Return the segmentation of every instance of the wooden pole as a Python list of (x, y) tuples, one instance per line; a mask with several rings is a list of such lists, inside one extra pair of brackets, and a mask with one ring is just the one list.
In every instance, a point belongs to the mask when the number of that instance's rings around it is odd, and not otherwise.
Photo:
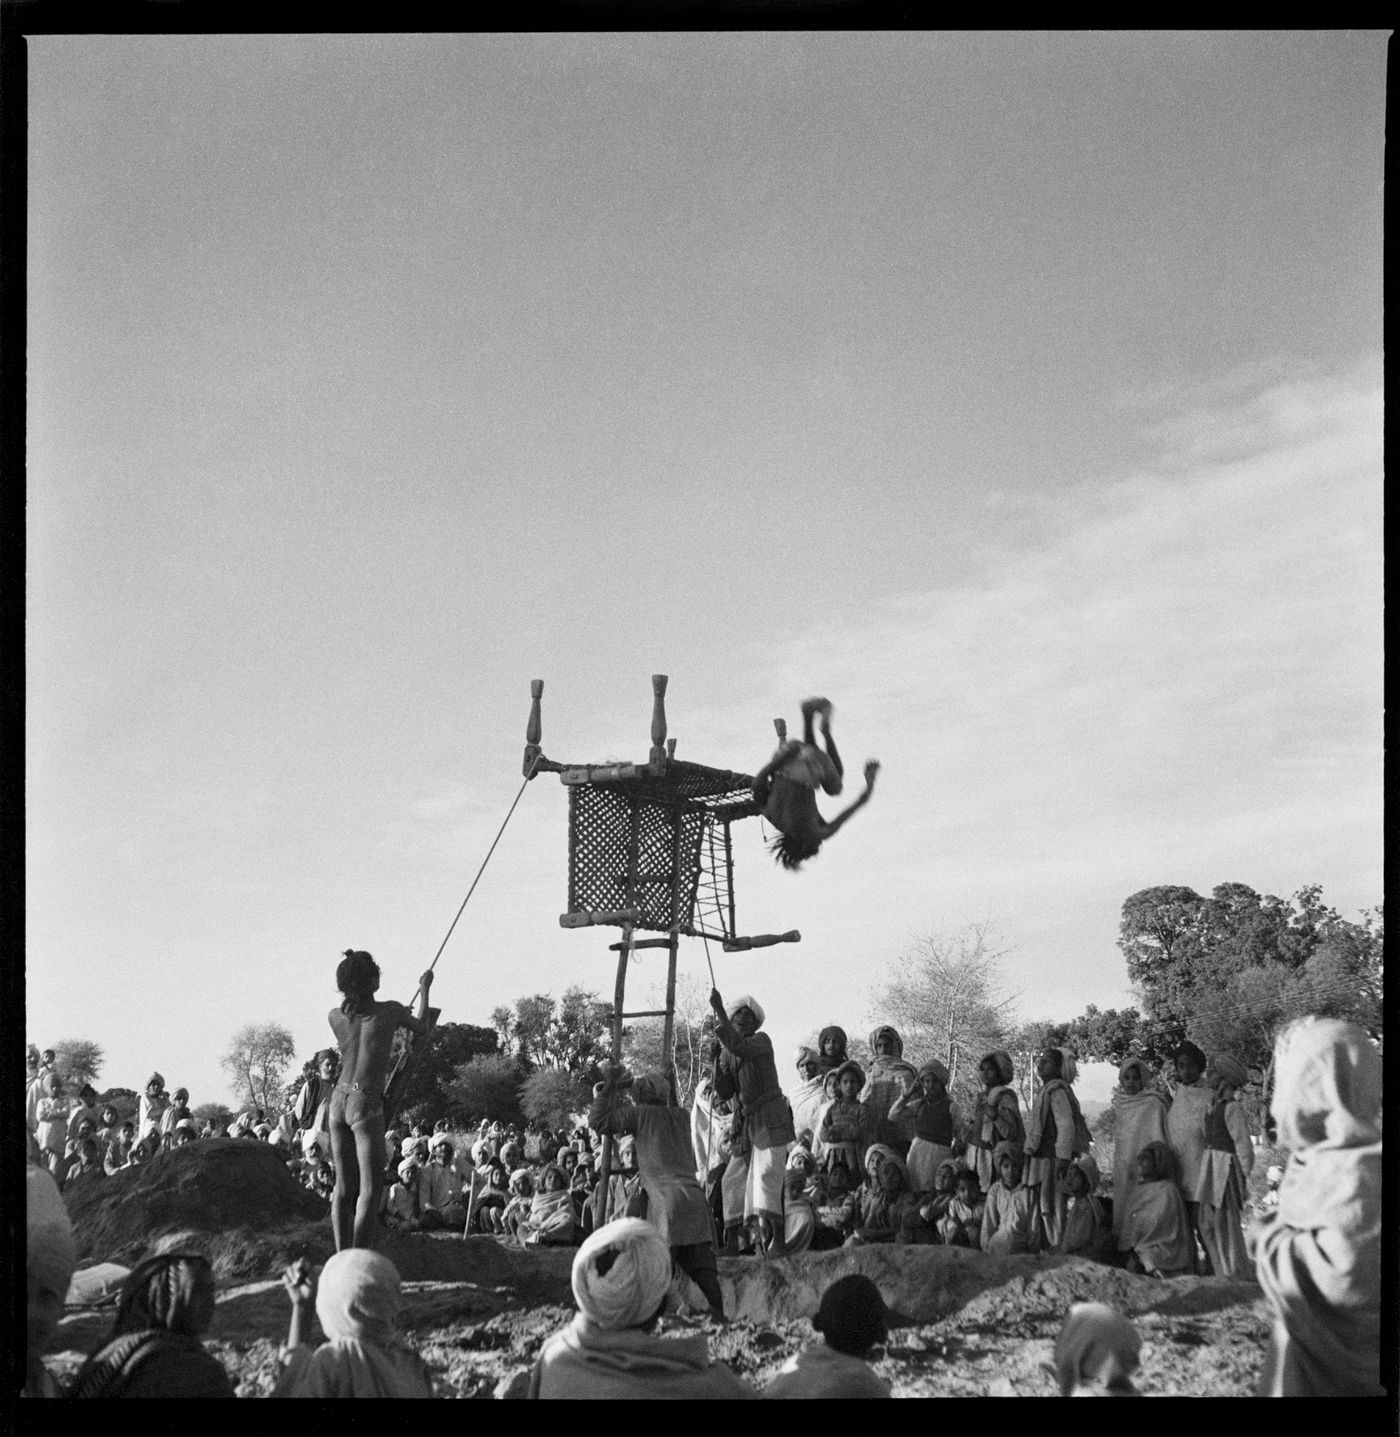
[(663, 1062), (672, 1104), (678, 1102), (675, 1087), (673, 1049), (676, 976), (679, 942), (681, 876), (680, 869), (682, 829), (682, 811), (678, 808), (672, 811), (673, 828), (671, 918), (667, 982), (663, 1036)]
[(658, 774), (663, 771), (667, 756), (665, 746), (667, 731), (667, 724), (664, 703), (669, 676), (662, 674), (654, 674), (651, 679), (653, 690), (653, 709), (651, 723), (651, 740), (650, 761), (653, 768)]
[(534, 777), (536, 760), (541, 756), (540, 742), (542, 734), (541, 703), (543, 688), (543, 679), (533, 679), (530, 684), (531, 694), (531, 707), (527, 722), (526, 741), (522, 768), (524, 776), (528, 779)]

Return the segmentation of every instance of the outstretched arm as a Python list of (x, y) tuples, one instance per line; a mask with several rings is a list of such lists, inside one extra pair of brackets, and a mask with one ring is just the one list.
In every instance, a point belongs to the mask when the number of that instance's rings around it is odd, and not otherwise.
[(430, 1025), (427, 1018), (428, 997), (433, 975), (431, 969), (421, 976), (418, 994), (416, 1015), (406, 1015), (399, 1025), (416, 1034), (428, 1033)]
[(822, 823), (822, 837), (823, 841), (837, 832), (854, 813), (868, 802), (873, 792), (874, 782), (880, 766), (878, 761), (872, 760), (865, 765), (864, 772), (866, 786), (863, 792), (849, 805), (833, 818)]

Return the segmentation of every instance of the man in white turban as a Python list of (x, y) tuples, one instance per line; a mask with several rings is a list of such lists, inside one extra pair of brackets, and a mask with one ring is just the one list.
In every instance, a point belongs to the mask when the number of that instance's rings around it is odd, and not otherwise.
[(579, 1249), (572, 1267), (572, 1287), (579, 1311), (571, 1324), (546, 1342), (531, 1373), (527, 1397), (542, 1399), (731, 1399), (756, 1395), (726, 1367), (710, 1360), (705, 1334), (658, 1338), (652, 1332), (671, 1281), (671, 1254), (659, 1231), (641, 1219), (621, 1217), (592, 1234)]
[(786, 1252), (783, 1195), (787, 1152), (795, 1137), (791, 1108), (779, 1082), (771, 1038), (759, 1032), (766, 1015), (754, 997), (742, 994), (726, 1007), (718, 991), (713, 989), (709, 999), (716, 1016), (716, 1032), (722, 1050), (717, 1056), (714, 1089), (719, 1098), (736, 1100), (733, 1153), (723, 1181), (726, 1253), (737, 1255), (741, 1225), (755, 1220), (761, 1241), (771, 1256), (783, 1256)]

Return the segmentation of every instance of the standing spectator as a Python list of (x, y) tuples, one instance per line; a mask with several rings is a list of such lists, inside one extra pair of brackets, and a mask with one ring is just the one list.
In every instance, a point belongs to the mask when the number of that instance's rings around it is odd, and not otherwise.
[(1171, 1089), (1171, 1103), (1167, 1116), (1167, 1141), (1172, 1151), (1192, 1238), (1193, 1256), (1192, 1271), (1209, 1270), (1209, 1262), (1203, 1263), (1195, 1245), (1200, 1241), (1199, 1204), (1195, 1196), (1200, 1186), (1206, 1142), (1206, 1120), (1215, 1098), (1214, 1092), (1203, 1080), (1207, 1059), (1200, 1048), (1188, 1041), (1179, 1046), (1173, 1058), (1176, 1083)]
[(314, 1059), (315, 1069), (306, 1079), (296, 1097), (292, 1110), (296, 1132), (313, 1130), (324, 1136), (324, 1148), (329, 1154), (329, 1105), (338, 1070), (339, 1056), (335, 1049), (327, 1048), (317, 1052)]
[(1167, 1099), (1152, 1085), (1152, 1073), (1142, 1058), (1129, 1056), (1120, 1067), (1118, 1084), (1111, 1097), (1115, 1119), (1114, 1140), (1112, 1225), (1119, 1251), (1124, 1252), (1132, 1248), (1126, 1225), (1133, 1191), (1138, 1180), (1138, 1155), (1151, 1143), (1166, 1142)]
[(62, 1184), (66, 1151), (70, 1102), (64, 1094), (63, 1081), (58, 1072), (50, 1072), (45, 1080), (47, 1095), (40, 1100), (37, 1108), (38, 1128), (37, 1137), (45, 1163), (57, 1183)]
[(817, 1134), (825, 1101), (824, 1081), (826, 1070), (816, 1049), (802, 1046), (798, 1051), (796, 1063), (798, 1084), (791, 1100), (795, 1133), (799, 1139), (805, 1133), (813, 1137)]
[(167, 1139), (173, 1135), (176, 1124), (184, 1117), (189, 1117), (189, 1094), (188, 1089), (181, 1087), (175, 1090), (166, 1109), (161, 1115), (159, 1127), (160, 1135)]
[(1067, 1048), (1047, 1048), (1040, 1056), (1036, 1070), (1043, 1084), (1028, 1122), (1023, 1146), (1026, 1159), (1025, 1184), (1037, 1192), (1044, 1238), (1048, 1249), (1058, 1250), (1064, 1225), (1066, 1196), (1063, 1185), (1074, 1158), (1088, 1153), (1089, 1133), (1071, 1085), (1077, 1076), (1077, 1063)]
[(1290, 1026), (1276, 1040), (1273, 1109), (1280, 1142), (1290, 1150), (1275, 1213), (1264, 1219), (1257, 1241), (1256, 1272), (1275, 1317), (1260, 1394), (1272, 1396), (1380, 1396), (1382, 1241), (1382, 1060), (1367, 1034), (1353, 1024), (1314, 1016)]
[(165, 1089), (165, 1080), (159, 1072), (154, 1072), (149, 1080), (139, 1103), (137, 1131), (139, 1140), (151, 1135), (159, 1136), (161, 1119), (169, 1104), (169, 1096)]
[(897, 1030), (888, 1024), (873, 1029), (869, 1037), (871, 1056), (865, 1084), (859, 1096), (869, 1107), (875, 1124), (874, 1141), (888, 1145), (903, 1161), (915, 1134), (914, 1113), (902, 1107), (893, 1117), (891, 1112), (909, 1082), (917, 1082), (918, 1074), (915, 1068), (903, 1059), (903, 1040)]
[(1004, 1141), (1012, 1143), (1020, 1154), (1024, 1150), (1024, 1131), (1018, 1098), (1013, 1086), (1014, 1066), (1011, 1057), (1002, 1049), (984, 1055), (979, 1064), (979, 1076), (984, 1089), (966, 1129), (964, 1164), (978, 1175), (980, 1189), (986, 1194), (999, 1177), (994, 1156), (997, 1145)]
[(907, 1159), (911, 1187), (916, 1193), (925, 1194), (933, 1190), (934, 1176), (942, 1164), (953, 1157), (954, 1136), (961, 1124), (961, 1117), (948, 1092), (949, 1070), (940, 1060), (931, 1059), (920, 1067), (916, 1079), (906, 1079), (901, 1093), (890, 1108), (889, 1117), (893, 1121), (907, 1109), (912, 1116), (914, 1131)]
[(79, 1090), (77, 1102), (69, 1113), (66, 1155), (72, 1156), (82, 1123), (89, 1121), (92, 1125), (91, 1133), (95, 1135), (100, 1113), (97, 1104), (97, 1093), (91, 1084), (85, 1083)]
[(1247, 1276), (1251, 1266), (1244, 1241), (1242, 1223), (1247, 1181), (1254, 1165), (1254, 1149), (1243, 1107), (1236, 1099), (1237, 1092), (1249, 1079), (1244, 1065), (1230, 1055), (1216, 1054), (1207, 1066), (1206, 1081), (1215, 1098), (1207, 1114), (1201, 1175), (1196, 1192), (1199, 1226), (1209, 1264), (1216, 1276), (1235, 1277)]
[(40, 1101), (46, 1096), (47, 1090), (40, 1067), (40, 1057), (38, 1051), (31, 1045), (28, 1057), (28, 1074), (26, 1086), (26, 1124), (31, 1135), (37, 1135), (38, 1125), (37, 1109)]

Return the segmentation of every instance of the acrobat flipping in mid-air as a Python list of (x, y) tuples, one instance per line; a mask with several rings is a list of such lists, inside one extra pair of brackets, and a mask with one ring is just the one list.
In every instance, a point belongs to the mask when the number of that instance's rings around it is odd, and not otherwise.
[[(804, 739), (785, 741), (754, 779), (753, 794), (765, 817), (779, 832), (769, 845), (776, 861), (793, 870), (818, 852), (821, 844), (838, 830), (870, 798), (880, 763), (872, 759), (864, 765), (865, 790), (846, 808), (830, 820), (824, 820), (816, 807), (815, 792), (818, 787), (833, 796), (842, 792), (844, 770), (831, 733), (832, 704), (826, 698), (813, 698), (803, 702)], [(813, 725), (818, 718), (825, 748), (817, 745)]]

